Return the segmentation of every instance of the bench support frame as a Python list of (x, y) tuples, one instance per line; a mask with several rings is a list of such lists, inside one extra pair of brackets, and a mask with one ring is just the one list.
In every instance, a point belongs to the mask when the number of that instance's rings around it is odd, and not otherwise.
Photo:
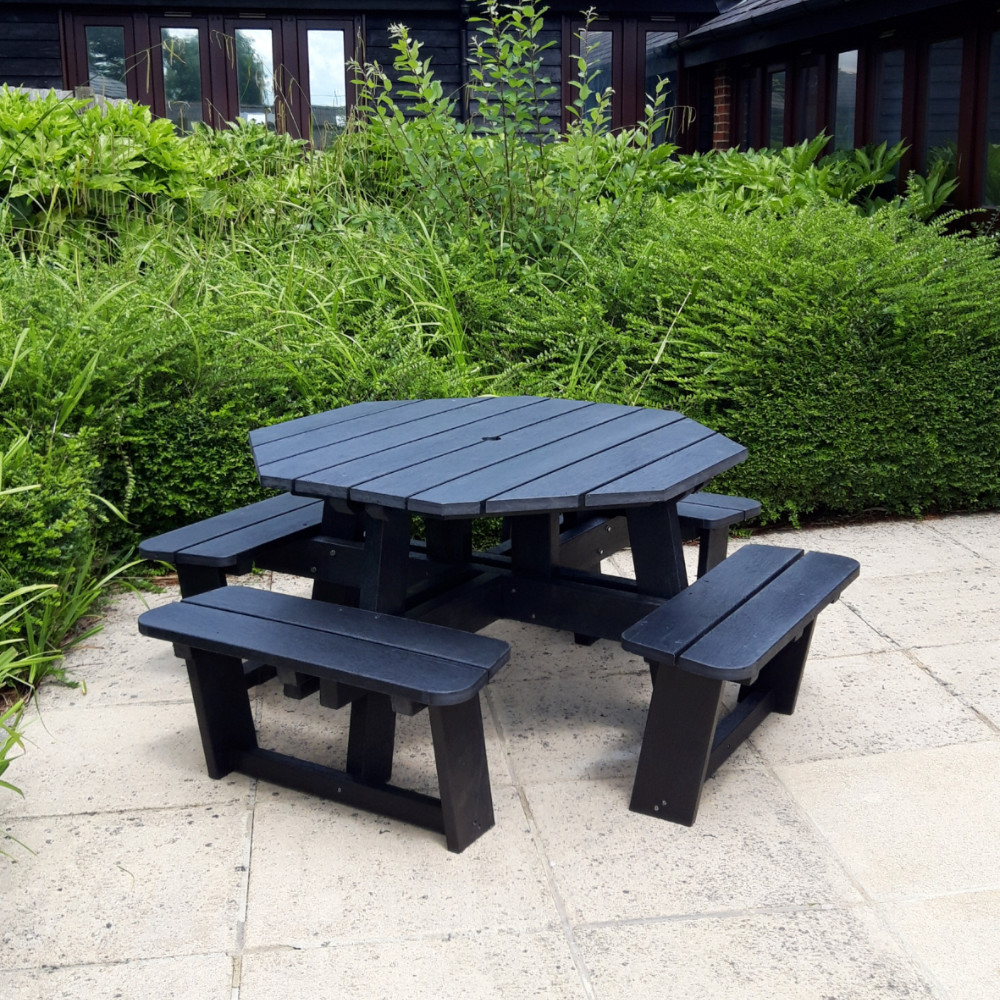
[(352, 701), (347, 768), (343, 771), (258, 747), (242, 659), (177, 644), (174, 651), (185, 660), (209, 776), (218, 780), (233, 771), (401, 820), (445, 835), (448, 850), (460, 853), (495, 824), (479, 695), (455, 705), (428, 707), (440, 794), (437, 798), (389, 784), (394, 746), (395, 718), (389, 696), (358, 690)]
[(692, 673), (667, 663), (654, 664), (654, 685), (630, 803), (630, 810), (689, 826), (694, 825), (704, 784), (771, 712), (788, 715), (793, 713), (815, 623), (815, 618), (806, 627), (801, 636), (782, 648), (761, 670), (755, 683), (741, 686), (737, 706), (720, 720), (725, 681)]

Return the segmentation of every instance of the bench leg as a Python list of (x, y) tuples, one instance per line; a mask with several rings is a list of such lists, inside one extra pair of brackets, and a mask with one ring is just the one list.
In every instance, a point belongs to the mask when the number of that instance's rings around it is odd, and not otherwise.
[(394, 746), (396, 716), (389, 696), (370, 692), (352, 701), (346, 767), (348, 773), (357, 778), (376, 783), (387, 782), (391, 776)]
[(728, 526), (702, 529), (699, 533), (699, 553), (697, 574), (699, 578), (727, 558), (729, 534)]
[(444, 828), (448, 850), (459, 853), (495, 824), (486, 754), (479, 695), (455, 706), (430, 706), (429, 713), (438, 779)]
[(724, 682), (694, 675), (665, 664), (658, 664), (630, 804), (630, 810), (690, 826), (695, 822), (703, 784), (707, 774)]
[(808, 624), (800, 637), (785, 647), (767, 664), (762, 668), (755, 683), (741, 688), (739, 697), (741, 701), (760, 691), (770, 691), (772, 698), (772, 711), (787, 715), (793, 714), (815, 624), (815, 619)]
[(236, 658), (189, 648), (183, 648), (191, 689), (209, 775), (216, 779), (221, 778), (236, 768), (239, 754), (257, 747), (256, 735), (244, 675), (242, 660)]
[(184, 565), (177, 565), (177, 571), (179, 587), (182, 598), (193, 596), (226, 586), (227, 582), (225, 570), (215, 567)]

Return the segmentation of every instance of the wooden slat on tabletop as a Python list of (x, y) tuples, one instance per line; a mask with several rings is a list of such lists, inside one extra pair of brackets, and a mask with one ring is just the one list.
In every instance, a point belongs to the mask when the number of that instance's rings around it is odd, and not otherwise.
[(587, 494), (584, 501), (585, 508), (601, 508), (618, 504), (631, 504), (652, 503), (663, 499), (664, 484), (669, 484), (672, 495), (680, 495), (700, 485), (720, 473), (738, 464), (746, 458), (747, 448), (721, 435), (714, 433), (692, 445), (594, 490)]
[[(858, 563), (853, 559), (828, 553), (808, 552), (779, 575), (779, 584), (766, 589), (750, 598), (709, 633), (688, 647), (679, 658), (680, 665), (688, 658), (698, 665), (698, 673), (723, 679), (749, 677), (779, 649), (785, 636), (795, 636), (816, 614), (817, 610), (836, 599), (842, 589), (858, 575)], [(775, 636), (783, 637), (776, 645)]]
[(317, 601), (308, 601), (288, 595), (237, 586), (231, 586), (186, 599), (186, 603), (232, 611), (267, 620), (277, 620), (307, 627), (338, 636), (360, 639), (389, 646), (397, 646), (445, 659), (475, 665), (493, 673), (509, 659), (509, 646), (500, 640), (403, 618)]
[(345, 421), (353, 420), (373, 410), (385, 410), (413, 402), (412, 400), (399, 400), (397, 401), (366, 401), (281, 422), (252, 430), (249, 435), (253, 447), (282, 438), (291, 437)]
[[(442, 458), (445, 469), (455, 469), (453, 457), (485, 442), (495, 447), (496, 443), (492, 439), (497, 437), (508, 438), (513, 432), (527, 429), (534, 438), (544, 437), (543, 430), (556, 418), (589, 406), (583, 401), (543, 399), (532, 405), (497, 414), (487, 421), (464, 425), (423, 440), (335, 466), (296, 481), (295, 488), (304, 493), (313, 492), (336, 497), (354, 496), (351, 489), (374, 480), (399, 473), (400, 497), (394, 498), (393, 506), (403, 506), (403, 499), (408, 493), (406, 485), (416, 473), (415, 467)], [(460, 469), (451, 475), (460, 474)]]
[[(621, 434), (616, 441), (611, 433), (596, 441), (589, 454), (578, 456), (566, 449), (561, 466), (550, 464), (554, 471), (532, 478), (520, 474), (520, 484), (494, 495), (484, 504), (486, 513), (502, 513), (525, 509), (566, 509), (582, 505), (582, 497), (604, 484), (661, 459), (664, 455), (675, 452), (714, 433), (701, 425), (669, 411), (644, 411), (660, 418), (651, 429), (637, 430), (635, 434)], [(626, 430), (637, 421), (619, 421), (618, 429)], [(668, 489), (674, 484), (664, 482), (665, 499), (676, 494)]]
[(440, 500), (433, 503), (407, 501), (407, 509), (435, 513), (443, 516), (474, 516), (480, 513), (486, 494), (471, 496), (461, 488), (465, 478), (478, 471), (528, 454), (538, 448), (547, 447), (554, 442), (566, 442), (577, 435), (599, 437), (599, 428), (644, 411), (610, 404), (589, 403), (574, 410), (560, 414), (543, 423), (499, 436), (498, 440), (487, 439), (453, 454), (421, 463), (418, 467), (366, 482), (351, 490), (350, 498), (368, 502), (384, 502), (386, 498), (401, 495), (412, 498), (444, 484), (451, 484), (455, 489), (442, 491)]
[[(483, 397), (466, 406), (438, 406), (412, 416), (409, 422), (382, 427), (377, 430), (331, 444), (320, 445), (305, 452), (292, 455), (281, 453), (274, 457), (262, 456), (262, 449), (257, 452), (258, 470), (263, 480), (279, 480), (290, 482), (313, 476), (331, 467), (341, 465), (354, 459), (377, 455), (394, 447), (407, 446), (459, 427), (470, 425), (507, 412), (521, 409), (541, 401), (541, 397)], [(444, 400), (437, 403), (456, 402)]]
[(140, 553), (144, 558), (171, 561), (178, 552), (192, 545), (244, 530), (249, 526), (259, 523), (267, 523), (288, 513), (311, 508), (322, 502), (308, 497), (297, 497), (290, 494), (283, 494), (162, 534), (144, 541), (140, 547)]
[(802, 556), (802, 549), (749, 544), (739, 550), (693, 584), (622, 634), (622, 645), (626, 650), (671, 664), (688, 647), (732, 612), (733, 608), (745, 602)]
[(441, 413), (473, 409), (485, 399), (450, 400), (446, 399), (412, 400), (401, 406), (369, 410), (354, 420), (341, 422), (264, 444), (252, 446), (256, 466), (263, 485), (282, 486), (296, 478), (296, 474), (275, 475), (272, 471), (274, 464), (292, 465), (298, 472), (306, 472), (330, 463), (329, 459), (313, 464), (311, 456), (318, 450), (338, 447), (346, 443), (369, 437), (392, 428), (401, 427), (405, 433), (423, 417)]
[(400, 648), (277, 621), (239, 615), (239, 628), (234, 628), (232, 613), (184, 602), (152, 608), (140, 617), (140, 633), (223, 655), (239, 657), (247, 647), (259, 652), (261, 660), (276, 667), (290, 667), (323, 679), (358, 684), (375, 692), (405, 697), (420, 704), (448, 705), (464, 701), (488, 682), (488, 672), (481, 667)]

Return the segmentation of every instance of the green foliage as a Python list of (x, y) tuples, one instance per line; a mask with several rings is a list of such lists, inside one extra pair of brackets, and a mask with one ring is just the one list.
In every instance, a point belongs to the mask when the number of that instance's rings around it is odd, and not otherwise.
[[(324, 152), (251, 124), (181, 136), (140, 108), (86, 111), (77, 103), (0, 93), (0, 592), (35, 598), (0, 624), (0, 687), (14, 678), (24, 698), (48, 671), (60, 676), (58, 651), (75, 638), (138, 539), (260, 498), (246, 433), (257, 426), (364, 399), (530, 393), (677, 408), (748, 445), (751, 459), (716, 486), (761, 498), (769, 518), (795, 518), (817, 511), (916, 513), (998, 505), (1000, 319), (991, 308), (1000, 280), (994, 242), (947, 233), (954, 216), (926, 225), (954, 189), (945, 172), (909, 178), (906, 198), (888, 193), (903, 149), (882, 147), (824, 156), (825, 137), (776, 153), (686, 155), (653, 140), (664, 131), (663, 83), (638, 129), (608, 129), (608, 94), (597, 87), (583, 43), (570, 128), (552, 136), (540, 7), (500, 5), (478, 19), (467, 93), (446, 94), (416, 38), (398, 31), (394, 74), (358, 66), (364, 113)], [(471, 121), (459, 123), (450, 114), (457, 99), (468, 100)]]

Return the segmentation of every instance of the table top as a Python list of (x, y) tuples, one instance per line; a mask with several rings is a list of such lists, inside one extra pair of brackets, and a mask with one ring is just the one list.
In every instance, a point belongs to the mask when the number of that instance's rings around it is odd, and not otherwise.
[(563, 399), (523, 396), (364, 402), (254, 430), (249, 439), (262, 485), (306, 496), (339, 498), (441, 517), (471, 517), (584, 509), (612, 509), (660, 502), (680, 497), (745, 459), (747, 449), (677, 412)]

